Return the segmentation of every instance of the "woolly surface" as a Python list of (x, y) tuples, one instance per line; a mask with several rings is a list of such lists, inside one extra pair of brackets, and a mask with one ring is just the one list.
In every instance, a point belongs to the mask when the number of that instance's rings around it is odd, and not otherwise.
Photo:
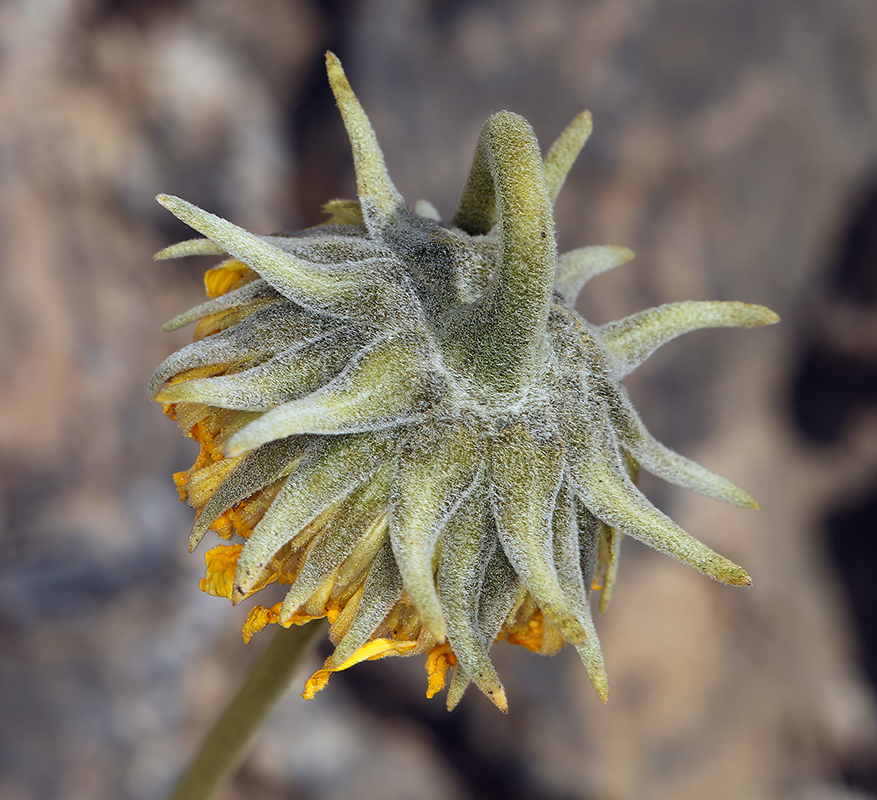
[[(510, 647), (495, 647), (506, 686), (518, 698), (508, 721), (474, 694), (449, 719), (441, 704), (423, 699), (423, 670), (411, 660), (364, 665), (361, 679), (343, 677), (311, 704), (291, 695), (228, 796), (311, 794), (330, 797), (774, 797), (779, 785), (803, 797), (853, 797), (837, 775), (865, 782), (874, 751), (867, 727), (873, 723), (846, 595), (828, 556), (821, 522), (828, 509), (864, 507), (874, 472), (874, 435), (865, 416), (845, 413), (853, 397), (866, 409), (874, 308), (839, 306), (830, 282), (852, 212), (877, 161), (877, 57), (873, 3), (863, 0), (692, 3), (506, 4), (361, 3), (329, 18), (326, 4), (253, 3), (81, 3), (65, 0), (32, 17), (14, 3), (3, 9), (0, 138), (8, 158), (0, 175), (2, 364), (0, 419), (3, 442), (2, 718), (0, 796), (15, 798), (147, 798), (158, 796), (239, 678), (258, 641), (240, 644), (242, 614), (195, 589), (204, 565), (185, 551), (190, 512), (177, 502), (167, 475), (190, 464), (195, 453), (144, 394), (144, 382), (165, 354), (189, 342), (188, 330), (163, 335), (157, 327), (203, 297), (200, 265), (150, 264), (151, 253), (188, 235), (151, 198), (170, 190), (257, 232), (291, 230), (322, 221), (321, 203), (354, 192), (347, 143), (323, 77), (323, 52), (332, 45), (357, 80), (399, 189), (410, 201), (425, 196), (450, 215), (484, 118), (502, 107), (523, 114), (546, 144), (585, 106), (594, 113), (595, 130), (558, 203), (557, 226), (561, 251), (604, 241), (632, 247), (638, 259), (597, 279), (580, 308), (595, 325), (665, 302), (719, 298), (764, 303), (788, 322), (769, 331), (692, 334), (669, 346), (627, 383), (657, 437), (753, 491), (763, 506), (756, 515), (651, 484), (645, 491), (688, 528), (751, 569), (756, 585), (743, 595), (628, 542), (612, 608), (597, 619), (614, 695), (606, 708), (593, 695), (574, 652), (544, 660)], [(810, 353), (797, 391), (813, 410), (803, 417), (826, 445), (805, 440), (787, 411), (802, 352)]]

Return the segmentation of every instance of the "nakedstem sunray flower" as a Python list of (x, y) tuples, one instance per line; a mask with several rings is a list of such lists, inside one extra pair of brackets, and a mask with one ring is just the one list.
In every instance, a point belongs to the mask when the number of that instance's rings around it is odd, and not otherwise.
[(210, 549), (202, 589), (237, 602), (276, 581), (291, 587), (281, 604), (253, 607), (244, 625), (245, 640), (271, 622), (286, 626), (328, 616), (335, 651), (305, 687), (311, 698), (335, 671), (384, 656), (426, 653), (429, 697), (444, 687), (451, 667), (447, 704), (452, 709), (472, 682), (504, 711), (506, 695), (488, 653), (499, 638), (545, 655), (574, 644), (600, 697), (607, 697), (607, 679), (589, 602), (592, 591), (601, 591), (600, 608), (606, 609), (616, 573), (620, 536), (626, 533), (726, 584), (749, 585), (748, 573), (689, 535), (653, 506), (634, 485), (639, 468), (714, 498), (749, 508), (757, 505), (745, 491), (657, 442), (646, 430), (620, 382), (662, 344), (685, 332), (708, 327), (766, 325), (778, 318), (765, 307), (737, 302), (678, 302), (601, 326), (590, 325), (573, 310), (574, 299), (589, 279), (634, 257), (627, 248), (601, 245), (557, 255), (552, 205), (592, 126), (589, 113), (578, 115), (542, 159), (532, 128), (522, 117), (506, 111), (492, 115), (481, 131), (472, 168), (453, 218), (443, 223), (428, 202), (408, 208), (387, 174), (381, 149), (336, 57), (327, 53), (328, 75), (352, 145), (359, 200), (327, 203), (327, 223), (289, 236), (255, 236), (178, 198), (160, 195), (159, 202), (205, 237), (167, 247), (156, 258), (226, 254), (230, 257), (205, 275), (209, 301), (169, 322), (166, 330), (197, 322), (194, 343), (169, 356), (152, 377), (152, 394), (202, 448), (194, 467), (175, 476), (180, 493), (199, 512), (189, 543), (193, 550), (209, 529), (235, 542)]

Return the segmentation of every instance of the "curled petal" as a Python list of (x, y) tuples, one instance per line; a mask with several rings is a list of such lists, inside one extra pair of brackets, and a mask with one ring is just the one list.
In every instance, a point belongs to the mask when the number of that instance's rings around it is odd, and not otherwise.
[(416, 641), (399, 641), (392, 638), (378, 638), (366, 642), (359, 650), (354, 652), (346, 661), (332, 668), (324, 668), (318, 671), (308, 679), (301, 696), (307, 700), (313, 699), (317, 692), (321, 691), (325, 686), (333, 672), (342, 671), (365, 661), (379, 660), (391, 656), (401, 656), (412, 655), (418, 646)]

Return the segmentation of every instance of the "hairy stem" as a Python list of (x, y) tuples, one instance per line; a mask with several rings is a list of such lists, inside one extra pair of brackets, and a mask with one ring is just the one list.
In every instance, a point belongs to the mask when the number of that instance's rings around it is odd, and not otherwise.
[(254, 666), (242, 687), (219, 718), (176, 785), (168, 800), (209, 800), (223, 787), (242, 761), (256, 732), (271, 710), (287, 689), (298, 668), (324, 633), (324, 625), (311, 622), (304, 625), (278, 629), (273, 639)]

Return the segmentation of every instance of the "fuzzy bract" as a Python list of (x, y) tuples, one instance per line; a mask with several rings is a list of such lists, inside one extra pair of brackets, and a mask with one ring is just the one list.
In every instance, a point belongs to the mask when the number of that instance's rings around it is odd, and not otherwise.
[(607, 698), (606, 674), (591, 611), (591, 591), (602, 590), (600, 607), (605, 609), (614, 581), (620, 537), (626, 533), (726, 584), (749, 585), (747, 573), (688, 534), (652, 505), (635, 486), (639, 468), (679, 485), (743, 507), (756, 505), (743, 490), (657, 442), (647, 431), (619, 382), (667, 340), (702, 327), (769, 325), (777, 316), (761, 306), (735, 302), (682, 302), (661, 306), (603, 326), (592, 326), (573, 310), (575, 297), (590, 278), (633, 258), (627, 248), (601, 245), (557, 255), (552, 204), (592, 125), (588, 112), (576, 118), (543, 158), (527, 121), (506, 111), (491, 116), (481, 132), (471, 172), (452, 220), (443, 223), (428, 202), (408, 208), (388, 176), (374, 133), (335, 56), (327, 55), (329, 77), (352, 144), (359, 200), (328, 202), (329, 222), (291, 236), (257, 236), (173, 196), (158, 197), (165, 207), (205, 237), (173, 245), (156, 256), (227, 255), (205, 278), (210, 300), (167, 324), (168, 329), (195, 322), (195, 342), (169, 357), (153, 375), (152, 393), (203, 448), (193, 468), (176, 476), (181, 493), (199, 513), (189, 543), (193, 549), (209, 529), (234, 542), (210, 549), (203, 589), (237, 602), (275, 581), (290, 586), (282, 603), (253, 607), (245, 625), (245, 638), (272, 622), (288, 625), (328, 616), (336, 649), (305, 689), (307, 697), (322, 688), (331, 673), (367, 659), (426, 652), (430, 696), (443, 686), (452, 667), (448, 705), (454, 707), (471, 681), (503, 710), (507, 699), (488, 652), (501, 638), (544, 654), (574, 644), (600, 697)]

